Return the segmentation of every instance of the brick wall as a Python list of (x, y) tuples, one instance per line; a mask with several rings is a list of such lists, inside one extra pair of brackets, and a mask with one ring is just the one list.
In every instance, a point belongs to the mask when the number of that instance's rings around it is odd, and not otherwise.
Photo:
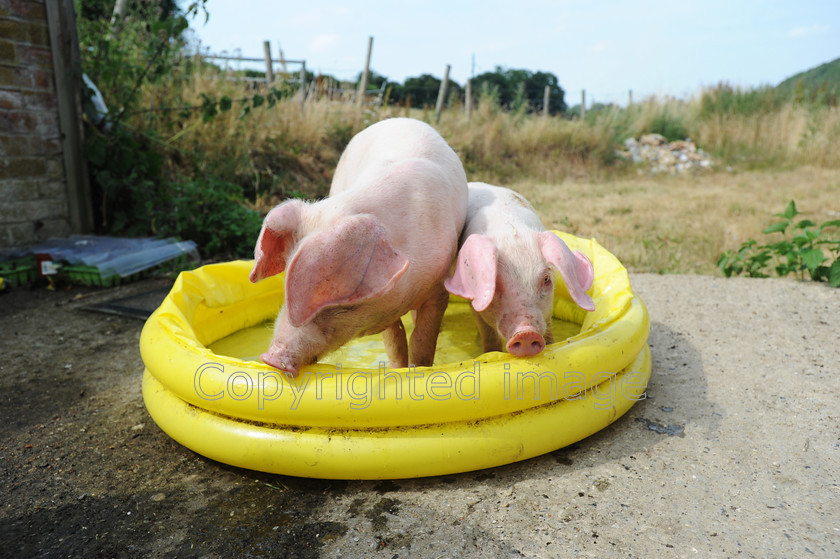
[(21, 246), (55, 236), (62, 236), (70, 233), (66, 182), (56, 93), (45, 4), (44, 0), (0, 0), (0, 249)]

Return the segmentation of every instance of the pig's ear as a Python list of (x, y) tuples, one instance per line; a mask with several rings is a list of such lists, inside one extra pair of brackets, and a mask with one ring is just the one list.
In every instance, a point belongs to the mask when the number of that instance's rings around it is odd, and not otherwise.
[(289, 254), (295, 243), (295, 235), (300, 223), (303, 202), (295, 200), (285, 202), (271, 210), (264, 220), (255, 248), (255, 264), (250, 276), (250, 281), (255, 283), (265, 278), (281, 273), (285, 270)]
[(490, 304), (494, 296), (497, 272), (497, 252), (495, 244), (491, 238), (485, 235), (473, 234), (466, 239), (459, 252), (453, 276), (444, 281), (445, 288), (451, 293), (472, 301), (472, 307), (479, 312), (484, 311)]
[(391, 245), (382, 226), (369, 215), (358, 215), (340, 220), (337, 224), (305, 239), (289, 264), (286, 282), (286, 296), (288, 316), (291, 324), (298, 327), (308, 322), (323, 308), (332, 306), (357, 303), (380, 296), (390, 291), (409, 266), (409, 260)]
[(593, 311), (595, 307), (593, 300), (586, 292), (591, 286), (594, 278), (593, 267), (590, 260), (579, 251), (572, 252), (564, 242), (551, 232), (547, 231), (538, 234), (539, 246), (544, 258), (550, 263), (557, 268), (563, 278), (568, 291), (570, 295), (577, 305), (586, 310)]

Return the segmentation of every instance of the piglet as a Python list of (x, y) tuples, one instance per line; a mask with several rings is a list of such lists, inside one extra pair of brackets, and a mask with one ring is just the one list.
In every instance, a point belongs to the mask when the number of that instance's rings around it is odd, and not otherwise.
[(449, 292), (470, 300), (485, 351), (502, 351), (503, 344), (509, 353), (522, 357), (538, 355), (553, 338), (551, 323), (555, 276), (553, 268), (559, 271), (573, 300), (583, 309), (594, 310), (594, 302), (586, 292), (591, 286), (594, 277), (592, 264), (587, 257), (578, 251), (572, 252), (562, 240), (545, 229), (531, 204), (519, 194), (509, 189), (471, 181), (469, 185), (469, 199), (466, 222), (462, 235), (463, 242), (460, 249), (454, 273), (445, 283)]
[[(456, 257), (467, 206), (467, 179), (459, 157), (432, 127), (418, 120), (395, 118), (376, 123), (353, 137), (339, 160), (328, 198), (312, 203), (289, 199), (271, 210), (265, 219), (255, 249), (255, 264), (250, 276), (252, 283), (285, 271), (285, 302), (276, 319), (272, 344), (260, 358), (267, 364), (292, 374), (355, 337), (382, 332), (391, 368), (432, 365), (440, 324), (449, 299), (443, 284)], [(408, 343), (400, 317), (413, 310), (415, 327)]]

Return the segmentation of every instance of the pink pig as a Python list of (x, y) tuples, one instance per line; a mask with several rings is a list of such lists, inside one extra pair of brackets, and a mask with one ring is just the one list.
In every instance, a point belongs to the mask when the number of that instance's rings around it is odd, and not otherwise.
[[(432, 127), (418, 120), (395, 118), (376, 123), (353, 137), (342, 155), (335, 172), (329, 197), (312, 204), (292, 199), (277, 206), (266, 216), (255, 249), (255, 264), (250, 276), (252, 283), (285, 271), (285, 302), (276, 320), (273, 339), (269, 350), (260, 356), (265, 363), (293, 374), (355, 337), (381, 332), (392, 368), (432, 365), (440, 324), (449, 299), (443, 283), (457, 254), (459, 237), (464, 223), (468, 196), (465, 172), (457, 155)], [(400, 317), (413, 310), (415, 328), (408, 343)]]
[(470, 299), (485, 351), (501, 351), (503, 344), (509, 353), (521, 357), (538, 355), (553, 338), (551, 324), (554, 289), (553, 267), (559, 271), (572, 298), (582, 309), (594, 310), (594, 302), (586, 292), (592, 286), (593, 268), (588, 258), (578, 251), (573, 252), (553, 233), (546, 231), (530, 203), (519, 194), (506, 188), (471, 182), (469, 186), (469, 200), (466, 223), (462, 235), (463, 242), (458, 257), (454, 275), (444, 283), (449, 292)]

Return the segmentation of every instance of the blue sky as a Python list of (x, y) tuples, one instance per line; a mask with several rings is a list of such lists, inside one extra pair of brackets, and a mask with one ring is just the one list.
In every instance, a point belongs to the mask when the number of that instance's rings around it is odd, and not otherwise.
[(287, 59), (306, 59), (307, 69), (350, 81), (363, 69), (369, 36), (374, 36), (371, 69), (397, 82), (426, 73), (442, 77), (447, 64), (451, 65), (450, 78), (463, 85), (471, 75), (493, 70), (498, 66), (548, 72), (556, 74), (571, 106), (579, 102), (583, 88), (588, 102), (626, 102), (630, 88), (636, 101), (653, 94), (688, 98), (702, 87), (724, 81), (736, 86), (751, 87), (775, 84), (796, 73), (840, 57), (840, 0), (644, 0), (486, 1), (431, 0), (412, 2), (362, 0), (285, 2), (273, 0), (208, 0), (209, 22), (198, 18), (192, 26), (203, 47), (214, 53), (239, 51), (244, 56), (262, 57), (264, 40), (270, 40), (275, 58), (281, 47)]

